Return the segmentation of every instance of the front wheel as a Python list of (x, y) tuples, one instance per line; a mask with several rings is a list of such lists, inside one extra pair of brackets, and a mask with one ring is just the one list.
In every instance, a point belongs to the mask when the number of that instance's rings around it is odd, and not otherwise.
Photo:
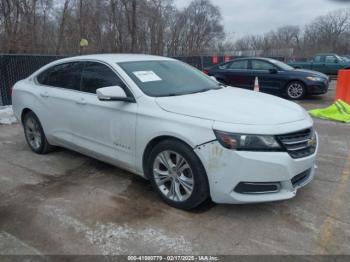
[(294, 100), (298, 100), (304, 98), (306, 94), (306, 89), (304, 84), (298, 81), (293, 81), (288, 84), (286, 88), (286, 94), (289, 99)]
[(188, 210), (196, 207), (206, 200), (209, 196), (209, 188), (206, 173), (200, 160), (189, 146), (177, 140), (165, 140), (154, 147), (146, 164), (147, 174), (151, 181), (153, 187), (164, 201), (172, 207)]

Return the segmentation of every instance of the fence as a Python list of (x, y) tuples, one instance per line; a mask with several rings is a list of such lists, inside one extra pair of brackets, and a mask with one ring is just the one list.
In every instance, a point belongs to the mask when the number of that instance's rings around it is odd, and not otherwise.
[(27, 77), (38, 69), (47, 64), (55, 60), (62, 58), (64, 57), (59, 56), (55, 56), (33, 55), (0, 55), (0, 105), (7, 105), (11, 104), (11, 87), (18, 81)]
[[(11, 105), (11, 87), (18, 81), (27, 77), (38, 69), (47, 64), (55, 60), (63, 58), (63, 56), (37, 55), (14, 55), (0, 54), (0, 105)], [(201, 70), (223, 62), (236, 58), (232, 56), (184, 56), (180, 57), (173, 57), (187, 63)], [(281, 60), (284, 58), (276, 58), (277, 59)]]

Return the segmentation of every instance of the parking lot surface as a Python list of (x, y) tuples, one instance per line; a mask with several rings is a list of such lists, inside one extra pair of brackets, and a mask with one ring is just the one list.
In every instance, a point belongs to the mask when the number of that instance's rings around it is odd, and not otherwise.
[[(299, 191), (295, 199), (274, 203), (247, 205), (219, 205), (207, 203), (195, 211), (187, 212), (169, 207), (160, 200), (147, 181), (112, 166), (70, 151), (62, 149), (47, 155), (37, 155), (31, 152), (25, 142), (22, 127), (18, 124), (0, 127), (0, 254), (254, 254), (350, 254), (350, 125), (315, 119), (315, 124), (320, 140), (317, 174), (313, 182)], [(298, 103), (308, 109), (330, 105), (334, 94), (334, 81), (330, 92), (325, 96), (316, 96)]]

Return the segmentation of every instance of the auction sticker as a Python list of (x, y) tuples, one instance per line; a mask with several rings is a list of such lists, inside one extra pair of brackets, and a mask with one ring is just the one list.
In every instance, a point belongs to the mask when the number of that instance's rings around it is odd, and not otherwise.
[(136, 71), (132, 73), (142, 82), (147, 82), (160, 81), (162, 80), (157, 74), (152, 71)]

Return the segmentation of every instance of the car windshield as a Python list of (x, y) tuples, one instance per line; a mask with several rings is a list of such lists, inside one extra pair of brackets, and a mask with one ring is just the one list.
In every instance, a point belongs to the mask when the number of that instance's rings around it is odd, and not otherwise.
[(347, 57), (340, 57), (341, 61), (348, 62), (350, 61), (350, 59)]
[(290, 70), (294, 70), (294, 68), (280, 61), (272, 59), (268, 60), (275, 65), (283, 70), (287, 70), (286, 71)]
[(158, 60), (155, 61), (122, 62), (118, 64), (139, 87), (145, 94), (154, 97), (170, 96), (183, 95), (208, 91), (214, 89), (221, 89), (220, 84), (191, 66), (179, 61), (167, 60)]

